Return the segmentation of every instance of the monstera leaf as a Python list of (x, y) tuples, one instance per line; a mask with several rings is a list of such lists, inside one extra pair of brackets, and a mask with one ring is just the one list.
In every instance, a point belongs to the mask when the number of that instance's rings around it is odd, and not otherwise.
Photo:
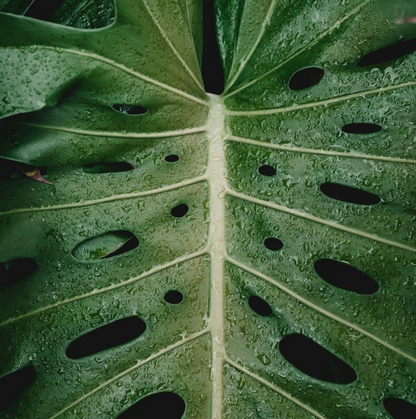
[(222, 95), (206, 94), (201, 74), (203, 30), (202, 0), (67, 0), (60, 4), (39, 0), (0, 0), (1, 143), (0, 332), (0, 417), (17, 419), (88, 418), (290, 418), (363, 419), (416, 417), (416, 208), (416, 76), (415, 0), (215, 0), (216, 31), (225, 77), (225, 89)]

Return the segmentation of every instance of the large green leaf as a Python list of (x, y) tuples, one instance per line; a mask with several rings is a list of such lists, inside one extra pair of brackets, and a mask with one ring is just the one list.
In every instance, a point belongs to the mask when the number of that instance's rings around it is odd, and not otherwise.
[[(293, 418), (361, 419), (414, 417), (416, 400), (416, 170), (416, 76), (416, 25), (406, 18), (416, 15), (415, 0), (215, 0), (217, 32), (227, 84), (221, 97), (205, 93), (201, 76), (202, 32), (202, 0), (126, 0), (66, 1), (43, 18), (31, 0), (0, 0), (1, 127), (0, 346), (0, 418), (126, 418), (134, 405), (137, 417), (162, 418)], [(52, 184), (38, 182), (14, 169), (23, 165)], [(174, 403), (182, 397), (186, 409)]]

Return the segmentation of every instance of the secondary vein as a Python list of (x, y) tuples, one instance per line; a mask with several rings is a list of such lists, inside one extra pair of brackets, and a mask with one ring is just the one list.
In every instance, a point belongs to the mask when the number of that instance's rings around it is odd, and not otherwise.
[(226, 357), (225, 361), (234, 368), (251, 377), (257, 381), (265, 385), (274, 391), (278, 393), (303, 409), (307, 411), (319, 419), (327, 419), (316, 411), (307, 405), (295, 398), (291, 395), (275, 385), (256, 374), (248, 370), (232, 360), (230, 358)]
[(227, 261), (232, 264), (256, 276), (265, 280), (300, 302), (309, 307), (319, 312), (327, 317), (352, 329), (368, 337), (378, 343), (404, 357), (415, 363), (416, 363), (416, 358), (376, 336), (362, 328), (330, 312), (315, 304), (291, 290), (287, 287), (266, 275), (228, 256), (227, 257)]
[(58, 307), (80, 300), (114, 290), (131, 284), (173, 266), (201, 256), (207, 253), (206, 249), (199, 250), (201, 251), (180, 257), (174, 260), (159, 266), (157, 266), (142, 274), (117, 284), (113, 284), (107, 287), (96, 289), (87, 293), (71, 297), (61, 301), (56, 302), (24, 314), (10, 318), (0, 323), (0, 328), (23, 319), (46, 311)]
[(226, 114), (232, 116), (244, 116), (267, 115), (291, 112), (311, 108), (322, 106), (326, 106), (356, 98), (361, 98), (366, 96), (409, 87), (416, 86), (416, 82), (412, 81), (401, 83), (401, 84), (363, 91), (357, 92), (350, 94), (320, 101), (315, 102), (272, 109), (266, 109), (254, 111), (238, 111), (226, 110)]
[(281, 68), (310, 48), (328, 35), (336, 29), (343, 23), (356, 14), (364, 7), (369, 3), (370, 3), (374, 0), (364, 0), (358, 7), (354, 9), (341, 19), (336, 22), (329, 28), (325, 31), (321, 33), (318, 37), (314, 39), (304, 47), (299, 50), (290, 56), (284, 61), (265, 73), (240, 87), (232, 92), (224, 96), (224, 100), (247, 88), (248, 87)]
[(103, 383), (62, 409), (58, 412), (48, 419), (54, 419), (58, 417), (73, 407), (77, 405), (86, 399), (104, 388), (115, 381), (121, 378), (146, 364), (175, 349), (200, 337), (208, 332), (206, 329), (205, 329), (186, 338), (176, 343), (171, 345), (146, 359), (147, 360), (140, 361), (131, 367), (118, 374), (109, 380)]
[(228, 194), (242, 200), (250, 202), (280, 211), (306, 219), (318, 223), (343, 231), (350, 233), (372, 240), (395, 247), (415, 253), (416, 253), (416, 248), (378, 236), (353, 228), (342, 225), (332, 221), (326, 220), (304, 212), (286, 207), (275, 203), (266, 201), (230, 190)]
[(341, 152), (328, 150), (312, 149), (300, 147), (283, 145), (276, 144), (263, 141), (256, 140), (230, 135), (226, 139), (226, 140), (272, 149), (290, 152), (296, 152), (310, 154), (325, 155), (329, 156), (353, 158), (359, 159), (383, 161), (388, 162), (411, 164), (416, 164), (416, 160), (384, 156), (371, 155), (351, 152)]
[(58, 210), (74, 208), (84, 207), (103, 203), (149, 196), (176, 189), (202, 182), (207, 180), (207, 176), (205, 175), (193, 179), (187, 180), (174, 184), (151, 190), (126, 194), (115, 195), (104, 198), (80, 202), (48, 206), (44, 207), (22, 208), (13, 209), (8, 211), (0, 212), (0, 216), (15, 214), (36, 212)]

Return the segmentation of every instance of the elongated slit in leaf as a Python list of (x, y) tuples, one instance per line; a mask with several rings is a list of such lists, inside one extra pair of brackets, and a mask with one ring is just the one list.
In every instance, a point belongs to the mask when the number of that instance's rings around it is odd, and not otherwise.
[(3, 410), (14, 400), (34, 381), (36, 374), (35, 368), (33, 366), (29, 365), (7, 375), (0, 378), (0, 410)]
[(409, 402), (403, 399), (394, 397), (389, 397), (391, 398), (386, 398), (383, 402), (384, 406), (393, 419), (405, 419), (416, 418), (416, 405)]
[(110, 163), (98, 163), (84, 166), (82, 170), (86, 173), (94, 174), (101, 173), (109, 173), (124, 172), (132, 170), (133, 166), (129, 163), (125, 162), (112, 162)]
[(353, 382), (357, 379), (357, 375), (351, 367), (332, 353), (315, 342), (311, 339), (301, 334), (293, 334), (284, 337), (279, 344), (279, 349), (284, 358), (299, 370), (313, 378), (338, 384), (349, 384)]
[(370, 192), (367, 192), (350, 186), (329, 182), (328, 182), (321, 185), (320, 189), (325, 195), (333, 199), (359, 205), (375, 205), (380, 202), (380, 198), (376, 195)]
[(379, 125), (371, 123), (351, 123), (343, 126), (342, 129), (343, 132), (351, 134), (370, 134), (380, 132), (383, 128)]
[(67, 357), (71, 359), (79, 359), (105, 350), (114, 347), (125, 344), (141, 336), (147, 327), (143, 320), (138, 317), (134, 316), (119, 320), (98, 328), (80, 337), (71, 343), (67, 349), (66, 352)]
[(365, 295), (373, 294), (378, 291), (379, 287), (378, 283), (374, 279), (352, 266), (346, 263), (330, 259), (320, 259), (315, 263), (314, 267), (319, 276), (328, 283), (336, 287), (357, 293)]
[(374, 66), (377, 65), (401, 58), (401, 57), (416, 51), (416, 38), (405, 41), (401, 41), (393, 45), (388, 46), (371, 52), (362, 57), (357, 64), (360, 67)]
[(120, 415), (116, 419), (136, 419), (140, 417), (145, 417), (159, 419), (181, 419), (185, 411), (186, 405), (184, 399), (175, 393), (171, 392), (159, 392), (146, 396), (133, 405)]

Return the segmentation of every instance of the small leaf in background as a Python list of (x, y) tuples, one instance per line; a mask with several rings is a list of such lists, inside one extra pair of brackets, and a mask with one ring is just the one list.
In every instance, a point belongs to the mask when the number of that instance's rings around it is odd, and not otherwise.
[(11, 162), (12, 165), (20, 171), (26, 176), (35, 181), (51, 185), (53, 185), (52, 183), (44, 179), (42, 175), (41, 170), (40, 168), (23, 163), (19, 162)]
[(416, 16), (411, 16), (411, 17), (396, 19), (395, 22), (397, 24), (402, 24), (411, 23), (415, 24), (416, 22)]

